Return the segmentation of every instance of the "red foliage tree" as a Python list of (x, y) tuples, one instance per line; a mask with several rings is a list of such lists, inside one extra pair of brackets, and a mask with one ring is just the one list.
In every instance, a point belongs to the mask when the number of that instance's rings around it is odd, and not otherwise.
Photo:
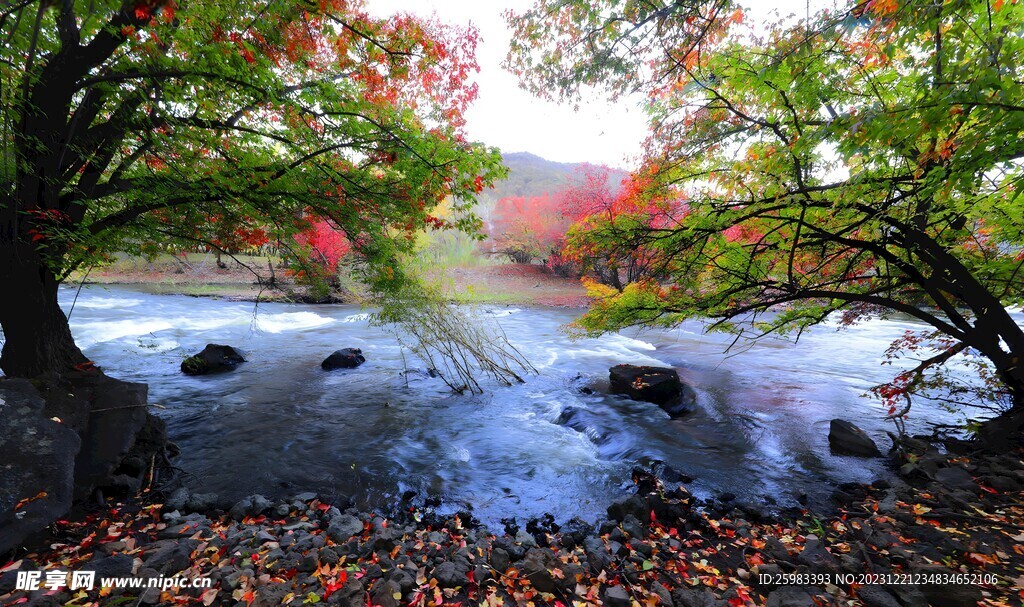
[(294, 237), (297, 247), (295, 254), (307, 262), (302, 264), (302, 269), (294, 274), (298, 280), (315, 286), (323, 284), (333, 287), (338, 285), (339, 262), (352, 251), (352, 244), (342, 231), (322, 219), (314, 219), (308, 222), (308, 226)]
[(490, 230), (493, 241), (498, 249), (516, 263), (528, 263), (538, 258), (544, 259), (558, 252), (561, 248), (564, 236), (570, 222), (565, 215), (559, 198), (547, 194), (530, 197), (506, 197), (498, 201), (493, 212)]
[(585, 166), (579, 173), (572, 184), (559, 194), (563, 215), (573, 221), (564, 238), (564, 244), (555, 261), (563, 268), (571, 265), (581, 274), (589, 275), (602, 283), (620, 290), (630, 283), (663, 275), (665, 267), (671, 260), (658, 258), (642, 241), (623, 238), (623, 234), (638, 233), (636, 227), (661, 228), (672, 226), (686, 211), (685, 203), (671, 192), (663, 192), (656, 196), (651, 196), (645, 175), (634, 174), (623, 180), (618, 188), (612, 186), (609, 168), (602, 166)]

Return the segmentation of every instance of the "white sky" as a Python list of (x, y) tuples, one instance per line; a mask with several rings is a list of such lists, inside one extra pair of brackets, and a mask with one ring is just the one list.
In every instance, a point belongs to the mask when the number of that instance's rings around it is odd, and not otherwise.
[[(479, 85), (479, 98), (466, 114), (468, 137), (500, 148), (504, 152), (528, 151), (548, 159), (563, 162), (591, 162), (626, 168), (633, 166), (647, 132), (645, 115), (639, 106), (623, 101), (613, 104), (602, 98), (589, 99), (576, 113), (570, 106), (540, 100), (519, 88), (517, 77), (500, 67), (507, 53), (510, 32), (501, 15), (508, 8), (520, 11), (529, 7), (533, 0), (366, 0), (372, 14), (383, 16), (403, 12), (426, 16), (435, 14), (444, 22), (462, 25), (471, 23), (479, 29), (480, 35), (477, 57), (481, 70), (476, 79)], [(773, 8), (783, 15), (794, 13), (804, 15), (807, 0), (777, 0), (770, 2), (761, 2), (752, 10), (754, 19), (764, 19)], [(822, 4), (822, 0), (811, 0), (812, 8)]]

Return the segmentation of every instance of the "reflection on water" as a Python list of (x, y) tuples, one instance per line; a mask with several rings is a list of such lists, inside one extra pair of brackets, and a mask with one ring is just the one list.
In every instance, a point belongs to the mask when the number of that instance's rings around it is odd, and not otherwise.
[[(887, 447), (880, 405), (860, 394), (892, 376), (893, 368), (880, 366), (880, 354), (892, 339), (917, 325), (908, 321), (877, 321), (844, 331), (822, 326), (804, 336), (798, 346), (781, 340), (763, 342), (730, 358), (723, 355), (726, 336), (702, 335), (696, 322), (670, 331), (635, 333), (569, 342), (560, 328), (576, 314), (562, 309), (496, 307), (485, 313), (486, 322), (497, 322), (541, 372), (520, 386), (493, 389), (483, 396), (452, 396), (441, 381), (405, 367), (394, 336), (369, 324), (368, 314), (356, 307), (261, 304), (150, 294), (127, 288), (86, 287), (79, 297), (70, 323), (80, 346), (111, 375), (150, 383), (150, 400), (167, 408), (158, 410), (183, 453), (177, 464), (191, 473), (191, 486), (236, 497), (259, 491), (270, 495), (309, 489), (345, 496), (370, 507), (386, 507), (405, 491), (440, 496), (452, 505), (469, 504), (479, 518), (491, 522), (507, 516), (531, 517), (550, 511), (561, 520), (576, 516), (594, 520), (627, 489), (630, 468), (639, 461), (660, 460), (696, 479), (694, 490), (708, 494), (729, 491), (754, 502), (771, 495), (785, 506), (803, 492), (819, 498), (829, 493), (828, 482), (870, 481), (887, 473), (881, 462), (835, 457), (827, 449), (828, 421), (835, 416), (854, 420)], [(670, 420), (657, 406), (604, 395), (609, 367), (621, 363), (673, 365), (698, 393), (698, 410), (683, 419)], [(227, 343), (248, 352), (249, 361), (231, 374), (190, 378), (179, 373), (180, 360), (208, 343)], [(340, 347), (361, 347), (369, 362), (354, 370), (323, 372), (318, 365), (327, 354)], [(584, 385), (594, 388), (593, 395), (579, 392)], [(69, 306), (74, 291), (62, 292)]]

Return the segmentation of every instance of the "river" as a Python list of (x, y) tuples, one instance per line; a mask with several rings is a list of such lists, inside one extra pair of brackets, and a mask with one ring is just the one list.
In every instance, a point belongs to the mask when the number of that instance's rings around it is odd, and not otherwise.
[[(801, 493), (822, 504), (837, 482), (872, 480), (890, 475), (883, 461), (832, 456), (827, 445), (828, 421), (836, 416), (855, 421), (884, 448), (889, 446), (881, 403), (861, 395), (894, 375), (894, 367), (880, 365), (882, 352), (899, 334), (922, 326), (909, 320), (876, 320), (842, 330), (828, 323), (804, 334), (798, 343), (773, 338), (725, 355), (729, 336), (703, 333), (697, 321), (671, 330), (642, 331), (570, 342), (562, 329), (579, 311), (539, 307), (482, 306), (481, 321), (498, 324), (540, 372), (519, 386), (494, 388), (479, 396), (453, 396), (441, 381), (421, 373), (423, 365), (403, 354), (393, 334), (370, 324), (366, 310), (346, 305), (259, 304), (148, 293), (139, 288), (88, 286), (79, 294), (69, 321), (77, 342), (109, 375), (150, 384), (150, 399), (182, 453), (176, 464), (189, 473), (185, 481), (195, 490), (217, 492), (231, 499), (258, 492), (271, 496), (314, 490), (333, 496), (347, 496), (361, 506), (388, 510), (408, 491), (442, 499), (445, 508), (471, 507), (475, 516), (491, 524), (511, 515), (523, 520), (551, 511), (560, 522), (577, 515), (592, 522), (629, 489), (629, 470), (638, 463), (660, 460), (694, 479), (690, 490), (705, 497), (730, 492), (749, 502), (793, 505)], [(694, 414), (673, 421), (657, 406), (606, 394), (608, 367), (621, 363), (673, 366), (699, 395)], [(247, 353), (248, 361), (232, 373), (197, 377), (182, 375), (179, 363), (209, 343), (231, 344)], [(324, 372), (318, 364), (336, 348), (361, 347), (368, 361), (358, 369)], [(925, 407), (920, 406), (909, 421), (911, 430), (924, 429)], [(952, 422), (960, 418), (938, 409), (926, 413), (933, 420)], [(69, 311), (76, 290), (62, 289), (61, 304)]]

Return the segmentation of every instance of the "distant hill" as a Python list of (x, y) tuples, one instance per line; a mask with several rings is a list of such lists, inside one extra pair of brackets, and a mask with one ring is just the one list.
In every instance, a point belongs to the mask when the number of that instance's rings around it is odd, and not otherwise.
[[(509, 169), (509, 175), (507, 179), (496, 184), (494, 189), (486, 191), (480, 196), (480, 211), (486, 214), (497, 200), (510, 196), (520, 196), (529, 197), (549, 193), (553, 194), (566, 186), (567, 180), (585, 167), (588, 163), (566, 163), (551, 161), (528, 152), (503, 153), (503, 161)], [(628, 175), (628, 171), (613, 169), (611, 176), (612, 182), (616, 184)]]
[(583, 163), (563, 163), (547, 160), (529, 152), (503, 153), (503, 160), (509, 171), (508, 178), (498, 184), (494, 191), (496, 199), (511, 196), (534, 196), (559, 190), (565, 186), (566, 178), (585, 166)]

